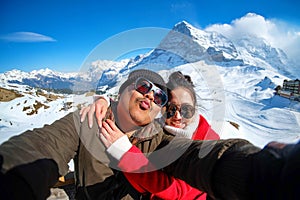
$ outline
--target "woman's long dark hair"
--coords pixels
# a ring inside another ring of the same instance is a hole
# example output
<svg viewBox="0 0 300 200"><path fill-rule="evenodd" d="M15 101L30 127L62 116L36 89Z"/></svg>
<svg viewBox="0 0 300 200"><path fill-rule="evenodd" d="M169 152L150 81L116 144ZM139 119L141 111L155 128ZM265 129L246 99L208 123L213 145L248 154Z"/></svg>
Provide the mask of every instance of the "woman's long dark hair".
<svg viewBox="0 0 300 200"><path fill-rule="evenodd" d="M179 87L182 87L188 90L192 96L193 100L194 106L196 106L196 101L197 103L196 97L196 93L194 89L194 85L192 81L190 76L182 74L182 72L178 71L174 72L169 76L168 84L167 82L168 96L169 100L172 98L171 93L171 91Z"/></svg>

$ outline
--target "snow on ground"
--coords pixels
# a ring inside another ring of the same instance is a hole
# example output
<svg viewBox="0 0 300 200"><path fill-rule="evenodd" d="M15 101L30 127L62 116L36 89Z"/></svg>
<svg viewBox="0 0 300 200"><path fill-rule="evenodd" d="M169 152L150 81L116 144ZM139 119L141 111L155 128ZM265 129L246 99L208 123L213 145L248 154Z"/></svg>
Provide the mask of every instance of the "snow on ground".
<svg viewBox="0 0 300 200"><path fill-rule="evenodd" d="M272 71L252 66L239 66L227 68L209 65L202 62L198 62L193 64L192 68L186 65L175 68L174 70L179 70L191 76L194 82L196 91L199 99L198 104L202 105L204 109L198 109L208 120L212 126L220 135L222 139L231 138L243 138L250 141L257 146L262 147L271 141L277 141L291 143L297 142L300 138L300 102L292 101L274 94L274 88L278 85L282 85L283 80L288 78L281 75L276 71ZM236 123L239 127L238 130L231 125L230 122ZM196 67L198 70L191 70Z"/></svg>
<svg viewBox="0 0 300 200"><path fill-rule="evenodd" d="M227 113L226 118L230 119L240 125L240 134L236 136L239 137L244 138L249 140L256 145L262 147L269 142L274 140L284 142L289 142L289 143L298 141L300 139L299 126L299 122L297 118L300 114L300 113L295 111L291 112L288 107L282 108L275 107L275 103L273 105L271 99L269 104L265 105L265 104L258 102L248 101L239 97L235 94L228 94L227 98L231 103L227 104L226 109ZM228 138L233 136L229 134L230 135L222 135L223 138ZM276 98L283 98L276 96L274 98L276 103ZM281 99L284 101L286 99Z"/></svg>
<svg viewBox="0 0 300 200"><path fill-rule="evenodd" d="M297 142L300 138L300 125L299 121L300 111L300 103L279 96L274 94L274 88L278 85L282 85L283 80L287 78L280 75L275 71L266 70L251 66L241 66L230 69L219 68L224 85L226 100L226 119L234 122L240 125L239 133L238 137L247 139L256 145L262 147L272 140L291 143ZM223 136L223 138L233 137L229 133Z"/></svg>
<svg viewBox="0 0 300 200"><path fill-rule="evenodd" d="M29 94L28 93L24 94L25 96L17 98L8 102L0 102L0 143L6 140L12 136L17 135L27 130L31 130L34 128L42 127L46 124L50 124L76 109L78 104L87 105L92 101L92 97L87 97L84 95L66 95L61 98L52 101L48 101L45 96L38 95L38 96L33 93ZM29 113L35 109L33 105L39 102L48 108L43 107L39 108L36 114L29 115Z"/></svg>

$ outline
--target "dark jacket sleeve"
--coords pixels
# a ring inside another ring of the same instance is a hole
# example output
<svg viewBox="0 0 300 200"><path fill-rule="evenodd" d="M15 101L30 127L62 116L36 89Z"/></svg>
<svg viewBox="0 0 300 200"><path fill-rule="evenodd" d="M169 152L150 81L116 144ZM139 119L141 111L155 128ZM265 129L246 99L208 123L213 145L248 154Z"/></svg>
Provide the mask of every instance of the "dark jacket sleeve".
<svg viewBox="0 0 300 200"><path fill-rule="evenodd" d="M79 119L78 111L69 114L50 125L46 125L42 128L37 128L31 131L27 131L19 135L15 136L11 138L0 146L0 154L3 158L2 172L5 172L12 168L16 166L33 162L37 160L46 158L54 160L57 164L61 175L65 175L69 170L68 164L75 155L78 148L79 140L78 132L80 124Z"/></svg>
<svg viewBox="0 0 300 200"><path fill-rule="evenodd" d="M300 145L300 141L295 145L289 145L284 148L284 154L287 154L286 159L286 161L281 174L280 180L282 184L282 190L284 191L282 195L285 199L298 199L300 196Z"/></svg>
<svg viewBox="0 0 300 200"><path fill-rule="evenodd" d="M240 139L235 139L212 141L193 141L183 138L175 138L163 146L164 151L157 158L156 164L162 160L169 165L163 169L168 173L168 174L185 181L192 186L208 193L209 196L213 198L230 199L249 199L251 192L248 186L251 182L252 160L248 155L258 152L260 149L250 144L248 141Z"/></svg>
<svg viewBox="0 0 300 200"><path fill-rule="evenodd" d="M50 189L56 182L59 176L57 164L53 160L49 159L41 159L34 162L17 166L9 170L5 173L1 172L0 177L0 186L1 190L0 195L0 199L13 200L26 199L39 200L43 200L47 198L50 194Z"/></svg>

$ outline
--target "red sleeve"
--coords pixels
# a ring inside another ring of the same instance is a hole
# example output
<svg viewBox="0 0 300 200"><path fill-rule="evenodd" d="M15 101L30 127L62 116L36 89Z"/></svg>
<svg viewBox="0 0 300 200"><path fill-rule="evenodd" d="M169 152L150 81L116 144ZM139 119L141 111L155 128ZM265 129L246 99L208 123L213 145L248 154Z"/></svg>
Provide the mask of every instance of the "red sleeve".
<svg viewBox="0 0 300 200"><path fill-rule="evenodd" d="M137 191L144 193L148 192L152 194L152 197L156 197L164 199L176 199L185 198L196 199L193 197L203 197L205 199L206 194L192 187L183 181L167 175L162 171L158 170L150 171L155 169L149 162L142 152L134 145L129 151L124 154L119 163L119 167L124 170L124 174L128 180Z"/></svg>
<svg viewBox="0 0 300 200"><path fill-rule="evenodd" d="M220 138L220 137L211 127L208 123L206 119L201 115L200 116L198 127L194 134L192 139L195 140L219 140Z"/></svg>

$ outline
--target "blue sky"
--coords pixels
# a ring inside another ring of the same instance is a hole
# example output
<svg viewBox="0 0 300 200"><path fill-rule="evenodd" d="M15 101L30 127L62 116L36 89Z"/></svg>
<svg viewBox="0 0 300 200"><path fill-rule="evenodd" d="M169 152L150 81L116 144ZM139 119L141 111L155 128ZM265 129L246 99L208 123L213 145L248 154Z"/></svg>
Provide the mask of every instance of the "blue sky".
<svg viewBox="0 0 300 200"><path fill-rule="evenodd" d="M51 69L64 72L69 71L78 71L86 58L94 48L102 42L122 32L138 28L149 27L157 27L171 29L177 23L184 20L199 28L204 29L216 24L233 24L235 20L240 19L248 13L255 13L263 17L265 21L271 20L273 22L284 22L290 29L298 34L300 31L300 16L299 12L300 4L298 0L222 0L186 0L182 1L160 0L145 1L141 0L127 0L121 1L109 0L0 0L0 73L12 69L20 69L26 71L30 71L47 67ZM153 41L153 45L161 39L158 36L157 41Z"/></svg>

